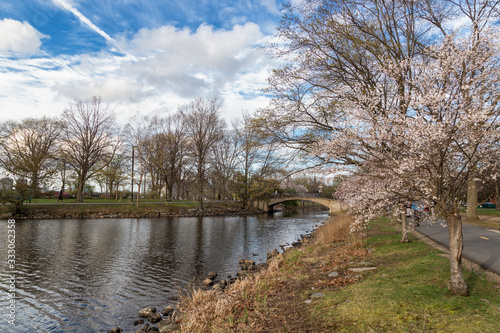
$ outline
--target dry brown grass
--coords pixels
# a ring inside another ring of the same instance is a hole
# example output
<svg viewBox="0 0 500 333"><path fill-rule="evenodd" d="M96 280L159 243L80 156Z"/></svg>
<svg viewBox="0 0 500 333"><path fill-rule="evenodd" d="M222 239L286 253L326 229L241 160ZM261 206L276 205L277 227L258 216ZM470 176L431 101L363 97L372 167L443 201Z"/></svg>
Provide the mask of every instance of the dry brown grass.
<svg viewBox="0 0 500 333"><path fill-rule="evenodd" d="M181 332L185 332L256 331L261 330L257 326L259 322L264 322L266 309L266 302L269 291L266 280L278 273L280 264L282 260L281 256L270 261L268 268L244 279L238 280L227 288L224 293L207 290L194 289L188 294L181 297L179 305L179 310L182 315L181 322Z"/></svg>
<svg viewBox="0 0 500 333"><path fill-rule="evenodd" d="M316 245L329 244L336 242L342 242L346 241L351 244L361 245L363 235L359 232L351 233L351 227L354 222L354 219L348 215L341 215L337 216L334 216L326 223L318 228L314 233L314 240Z"/></svg>
<svg viewBox="0 0 500 333"><path fill-rule="evenodd" d="M181 332L273 332L290 331L285 327L294 328L304 332L315 331L307 328L311 323L307 324L303 319L297 318L304 315L300 298L302 293L311 290L309 284L314 285L316 279L302 278L311 273L311 265L323 276L325 272L320 271L332 266L339 266L355 257L362 257L366 255L366 250L359 247L362 238L361 234L351 234L350 229L353 219L348 216L336 216L315 231L313 241L307 243L303 249L296 249L286 254L285 258L281 255L269 261L268 268L244 279L237 281L222 293L211 290L205 290L195 289L181 297L179 307ZM335 242L338 247L334 254L329 252L320 258L316 256L324 249L330 248ZM324 262L331 262L327 267L321 268L314 266L320 259ZM353 279L338 280L336 286L352 283ZM306 253L310 253L312 261L304 257Z"/></svg>

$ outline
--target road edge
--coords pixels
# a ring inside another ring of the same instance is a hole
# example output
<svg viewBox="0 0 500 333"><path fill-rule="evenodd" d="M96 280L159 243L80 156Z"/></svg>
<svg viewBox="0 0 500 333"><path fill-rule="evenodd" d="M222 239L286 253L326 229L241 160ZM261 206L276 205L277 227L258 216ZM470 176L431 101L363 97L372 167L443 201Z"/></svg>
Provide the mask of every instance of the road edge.
<svg viewBox="0 0 500 333"><path fill-rule="evenodd" d="M497 283L500 283L500 275L486 269L485 269L478 264L462 256L462 266L467 269L469 269L483 276L486 280ZM433 248L441 251L444 253L445 257L449 259L449 249L445 246L436 242L427 236L421 233L417 230L411 230L411 235L415 237L415 238L424 242Z"/></svg>

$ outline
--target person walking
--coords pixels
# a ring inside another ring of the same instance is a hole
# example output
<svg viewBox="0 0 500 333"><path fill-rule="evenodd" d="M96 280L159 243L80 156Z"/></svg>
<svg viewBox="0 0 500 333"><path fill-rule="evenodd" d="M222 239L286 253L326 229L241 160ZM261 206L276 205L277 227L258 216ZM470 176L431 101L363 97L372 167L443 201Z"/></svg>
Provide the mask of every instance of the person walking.
<svg viewBox="0 0 500 333"><path fill-rule="evenodd" d="M419 202L413 202L412 207L414 222L414 226L417 227L418 227L421 219L421 216L423 208L421 203Z"/></svg>
<svg viewBox="0 0 500 333"><path fill-rule="evenodd" d="M405 206L406 210L406 217L408 218L412 218L412 211L410 207L410 205L407 205Z"/></svg>
<svg viewBox="0 0 500 333"><path fill-rule="evenodd" d="M59 191L59 196L57 201L56 202L57 204L60 200L63 204L64 203L63 198L63 190L61 189L60 193Z"/></svg>

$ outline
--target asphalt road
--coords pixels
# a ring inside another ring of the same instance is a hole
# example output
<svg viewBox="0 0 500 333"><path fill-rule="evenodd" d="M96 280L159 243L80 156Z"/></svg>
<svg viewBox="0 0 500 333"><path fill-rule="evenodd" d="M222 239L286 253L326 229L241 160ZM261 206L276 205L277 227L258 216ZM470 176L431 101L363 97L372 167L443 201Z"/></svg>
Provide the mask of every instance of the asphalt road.
<svg viewBox="0 0 500 333"><path fill-rule="evenodd" d="M500 275L500 231L491 229L487 229L466 224L463 224L463 232L464 244L463 257L480 265L482 268ZM441 223L430 223L424 220L416 230L442 245L448 247L448 228Z"/></svg>

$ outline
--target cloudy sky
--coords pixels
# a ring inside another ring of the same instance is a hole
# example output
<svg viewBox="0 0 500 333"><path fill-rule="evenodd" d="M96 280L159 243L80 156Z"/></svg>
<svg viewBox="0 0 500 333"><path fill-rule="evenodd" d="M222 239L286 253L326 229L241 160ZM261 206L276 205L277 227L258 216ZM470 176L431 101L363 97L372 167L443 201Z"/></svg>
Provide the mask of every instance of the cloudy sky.
<svg viewBox="0 0 500 333"><path fill-rule="evenodd" d="M189 102L198 96L220 96L224 101L224 115L226 119L238 117L242 110L252 111L267 104L268 100L261 92L273 63L269 56L259 47L272 40L280 18L281 0L5 0L0 0L0 120L60 114L74 98L85 99L95 95L114 108L123 123L138 110L145 115L174 113L178 106Z"/></svg>

